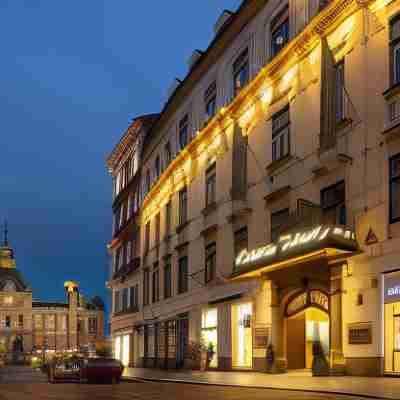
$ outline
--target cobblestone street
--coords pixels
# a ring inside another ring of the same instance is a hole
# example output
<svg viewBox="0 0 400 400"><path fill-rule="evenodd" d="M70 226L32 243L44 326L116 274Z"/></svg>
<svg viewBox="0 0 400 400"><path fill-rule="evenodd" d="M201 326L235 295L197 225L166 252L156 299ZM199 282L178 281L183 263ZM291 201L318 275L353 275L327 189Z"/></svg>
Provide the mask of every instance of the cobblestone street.
<svg viewBox="0 0 400 400"><path fill-rule="evenodd" d="M59 384L52 385L45 383L23 384L6 384L0 385L0 400L44 400L48 399L67 400L109 400L116 399L120 400L129 399L155 399L172 400L179 399L202 400L235 400L250 399L286 400L290 399L299 400L328 400L341 399L345 400L360 399L359 397L354 397L296 392L276 390L235 388L168 383L157 383L153 382L145 383L122 383L118 385L93 385Z"/></svg>

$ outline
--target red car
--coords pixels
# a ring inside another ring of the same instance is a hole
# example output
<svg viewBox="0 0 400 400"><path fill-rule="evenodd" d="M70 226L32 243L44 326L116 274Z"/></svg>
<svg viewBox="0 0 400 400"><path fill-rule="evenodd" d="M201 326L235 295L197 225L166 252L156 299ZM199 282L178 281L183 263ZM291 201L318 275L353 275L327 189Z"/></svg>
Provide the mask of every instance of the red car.
<svg viewBox="0 0 400 400"><path fill-rule="evenodd" d="M65 382L78 382L82 383L86 382L91 383L119 383L123 369L122 363L118 360L109 358L78 358L76 359L59 361L55 361L50 364L48 370L48 380L50 383Z"/></svg>

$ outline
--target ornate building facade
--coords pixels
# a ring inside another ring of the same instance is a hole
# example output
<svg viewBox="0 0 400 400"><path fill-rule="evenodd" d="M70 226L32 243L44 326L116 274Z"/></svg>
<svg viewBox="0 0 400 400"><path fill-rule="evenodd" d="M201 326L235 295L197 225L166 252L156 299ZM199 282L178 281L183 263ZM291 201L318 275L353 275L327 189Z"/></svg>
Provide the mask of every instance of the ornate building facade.
<svg viewBox="0 0 400 400"><path fill-rule="evenodd" d="M178 369L186 364L188 343L202 340L213 345L215 352L211 367L222 370L245 369L275 372L312 367L314 345L317 341L328 366L325 373L363 375L400 374L400 33L400 1L383 0L370 1L342 0L244 0L236 12L223 12L215 27L215 35L206 51L192 53L186 78L176 83L159 116L153 121L141 148L139 201L135 216L140 243L136 268L126 269L125 251L119 238L125 229L115 232L110 248L113 259L109 285L113 295L111 323L115 354L130 365ZM115 188L122 166L111 170Z"/></svg>
<svg viewBox="0 0 400 400"><path fill-rule="evenodd" d="M76 282L68 281L64 284L67 296L67 302L45 302L32 300L32 291L17 268L13 250L9 245L6 237L4 243L0 248L0 344L6 352L9 361L22 361L27 354L46 352L86 350L104 338L104 305L100 298L96 297L89 302L79 293L79 286Z"/></svg>

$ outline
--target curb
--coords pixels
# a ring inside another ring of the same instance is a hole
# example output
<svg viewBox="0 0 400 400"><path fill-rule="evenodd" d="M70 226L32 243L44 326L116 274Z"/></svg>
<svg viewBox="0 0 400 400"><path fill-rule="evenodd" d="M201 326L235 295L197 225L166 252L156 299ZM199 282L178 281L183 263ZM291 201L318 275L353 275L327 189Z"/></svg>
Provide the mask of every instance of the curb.
<svg viewBox="0 0 400 400"><path fill-rule="evenodd" d="M129 382L138 382L142 381L147 382L154 382L173 383L197 385L204 385L224 387L244 388L251 389L262 389L282 391L288 391L310 393L315 393L355 397L363 398L367 399L384 400L395 400L395 397L385 397L365 394L359 393L345 392L330 390L307 389L289 388L285 388L269 386L248 385L234 384L230 383L212 382L199 381L187 379L161 378L157 378L139 377L131 376L129 377L122 377L121 380Z"/></svg>

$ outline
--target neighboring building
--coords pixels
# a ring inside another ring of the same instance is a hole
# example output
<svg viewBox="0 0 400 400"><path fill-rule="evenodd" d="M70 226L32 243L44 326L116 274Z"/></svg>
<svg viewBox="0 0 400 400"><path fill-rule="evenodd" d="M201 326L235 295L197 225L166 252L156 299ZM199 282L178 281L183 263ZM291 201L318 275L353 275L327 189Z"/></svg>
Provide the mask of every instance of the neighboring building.
<svg viewBox="0 0 400 400"><path fill-rule="evenodd" d="M276 372L312 367L312 344L319 341L327 357L331 374L375 375L400 373L400 51L400 5L399 1L309 0L292 2L257 0L244 0L236 13L224 12L216 25L216 35L206 51L193 53L186 78L176 84L159 117L154 120L141 148L141 188L136 220L140 229L140 267L111 285L113 296L112 332L115 354L127 364L148 367L177 368L185 366L188 342L202 340L213 343L217 353L210 366L220 370L245 369ZM119 312L133 288L135 309L126 309L123 331ZM118 248L111 246L114 275L118 270Z"/></svg>
<svg viewBox="0 0 400 400"><path fill-rule="evenodd" d="M103 339L104 307L102 300L96 296L90 303L78 292L78 283L70 281L64 283L67 292L68 302L45 302L32 300L32 291L24 280L22 274L17 270L13 250L7 243L7 230L4 245L0 247L0 342L5 348L8 360L13 361L22 361L26 355L36 351L40 353L44 350L48 352L60 352L70 350L77 350L86 351Z"/></svg>

